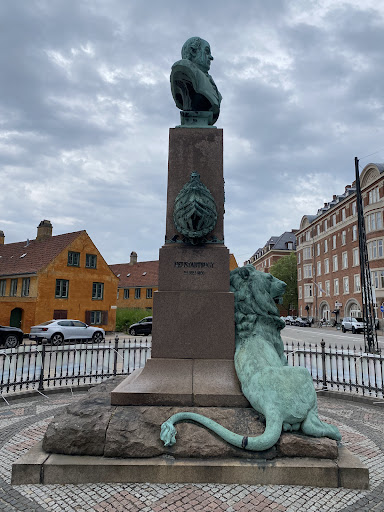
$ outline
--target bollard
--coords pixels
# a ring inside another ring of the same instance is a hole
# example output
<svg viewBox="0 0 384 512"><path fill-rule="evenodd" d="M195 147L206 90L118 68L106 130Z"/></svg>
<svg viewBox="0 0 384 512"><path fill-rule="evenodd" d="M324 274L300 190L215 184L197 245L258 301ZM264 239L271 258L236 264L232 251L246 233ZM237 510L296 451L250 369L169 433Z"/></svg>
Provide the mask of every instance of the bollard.
<svg viewBox="0 0 384 512"><path fill-rule="evenodd" d="M119 337L117 333L116 333L115 337L114 356L114 363L113 372L113 376L116 376L117 372L117 363L118 349Z"/></svg>

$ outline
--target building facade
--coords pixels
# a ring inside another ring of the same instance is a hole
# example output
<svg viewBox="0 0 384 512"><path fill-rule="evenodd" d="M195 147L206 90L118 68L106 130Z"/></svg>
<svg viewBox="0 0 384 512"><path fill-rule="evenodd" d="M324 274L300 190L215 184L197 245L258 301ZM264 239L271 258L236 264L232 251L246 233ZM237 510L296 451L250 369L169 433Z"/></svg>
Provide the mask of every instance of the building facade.
<svg viewBox="0 0 384 512"><path fill-rule="evenodd" d="M153 295L158 289L159 260L151 261L137 262L137 253L133 251L130 256L130 262L128 263L110 265L110 268L119 279L116 304L118 308L135 308L152 310L153 306ZM237 267L237 263L233 254L230 254L230 271Z"/></svg>
<svg viewBox="0 0 384 512"><path fill-rule="evenodd" d="M285 232L279 236L272 236L263 247L258 249L251 257L250 259L244 262L244 265L251 264L259 271L268 272L273 264L277 262L282 257L296 251L296 233L298 230L294 229L289 232Z"/></svg>
<svg viewBox="0 0 384 512"><path fill-rule="evenodd" d="M117 299L116 303L118 308L135 308L152 310L153 304L153 293L158 290L158 277L159 261L153 261L137 262L137 253L133 251L130 256L130 262L121 264L110 265L110 268L118 278L118 282Z"/></svg>
<svg viewBox="0 0 384 512"><path fill-rule="evenodd" d="M317 215L306 215L302 218L299 230L296 234L297 240L298 289L299 315L308 315L320 319L340 321L344 316L362 316L362 297L360 281L360 270L356 190L355 183L346 187L342 195L334 195L332 200L317 211ZM384 199L384 164L367 164L360 175L369 262L371 272L376 315L380 320L384 317L379 308L384 304L384 261L383 248L384 234L383 221Z"/></svg>
<svg viewBox="0 0 384 512"><path fill-rule="evenodd" d="M62 318L74 318L93 325L97 325L108 331L114 330L116 321L116 297L118 280L109 267L86 232L82 231L53 236L51 221L43 220L38 227L36 239L9 244L5 244L4 232L0 232L0 324L19 327L27 334L32 326L48 320Z"/></svg>

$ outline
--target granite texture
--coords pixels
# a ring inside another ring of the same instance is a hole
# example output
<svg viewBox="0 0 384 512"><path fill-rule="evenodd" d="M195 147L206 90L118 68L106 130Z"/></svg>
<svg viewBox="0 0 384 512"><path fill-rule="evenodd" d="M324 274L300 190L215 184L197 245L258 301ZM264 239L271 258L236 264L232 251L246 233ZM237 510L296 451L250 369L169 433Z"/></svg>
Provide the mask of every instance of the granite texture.
<svg viewBox="0 0 384 512"><path fill-rule="evenodd" d="M338 452L336 442L329 439L316 440L303 436L283 433L277 445L268 450L254 453L231 446L215 435L198 425L183 423L178 425L178 437L180 442L172 447L164 447L160 440L160 425L172 414L186 410L186 408L166 406L111 406L109 399L111 390L117 385L119 379L113 379L92 388L86 396L57 413L49 425L43 440L43 448L45 452L72 455L102 455L106 457L129 458L143 458L170 455L176 458L221 458L236 457L246 459L271 459L288 456L310 457L332 459L337 458ZM193 411L208 416L231 430L249 436L260 435L264 429L264 424L255 411L249 408L235 408L193 407Z"/></svg>

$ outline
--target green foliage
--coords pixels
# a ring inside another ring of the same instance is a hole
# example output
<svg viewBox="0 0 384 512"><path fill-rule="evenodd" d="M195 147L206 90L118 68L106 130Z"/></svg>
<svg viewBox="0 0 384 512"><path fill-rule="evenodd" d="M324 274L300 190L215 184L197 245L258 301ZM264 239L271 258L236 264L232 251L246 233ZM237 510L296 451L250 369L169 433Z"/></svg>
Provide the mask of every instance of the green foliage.
<svg viewBox="0 0 384 512"><path fill-rule="evenodd" d="M285 282L287 286L283 299L283 308L289 313L293 308L297 310L298 306L297 272L297 261L295 252L290 254L279 259L270 269L270 273L277 278Z"/></svg>
<svg viewBox="0 0 384 512"><path fill-rule="evenodd" d="M129 326L136 323L143 318L152 315L152 309L124 308L118 308L116 312L116 332L124 332L128 333Z"/></svg>

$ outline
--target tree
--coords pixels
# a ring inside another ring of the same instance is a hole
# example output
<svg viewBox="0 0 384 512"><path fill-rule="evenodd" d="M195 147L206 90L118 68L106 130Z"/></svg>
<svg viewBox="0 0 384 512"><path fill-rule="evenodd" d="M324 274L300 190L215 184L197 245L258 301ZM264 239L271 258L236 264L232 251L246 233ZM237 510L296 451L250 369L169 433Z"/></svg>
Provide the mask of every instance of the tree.
<svg viewBox="0 0 384 512"><path fill-rule="evenodd" d="M283 299L282 308L289 314L292 309L297 310L298 306L297 272L297 261L295 253L291 253L281 258L275 263L274 263L270 269L270 273L277 278L286 283L287 287Z"/></svg>

